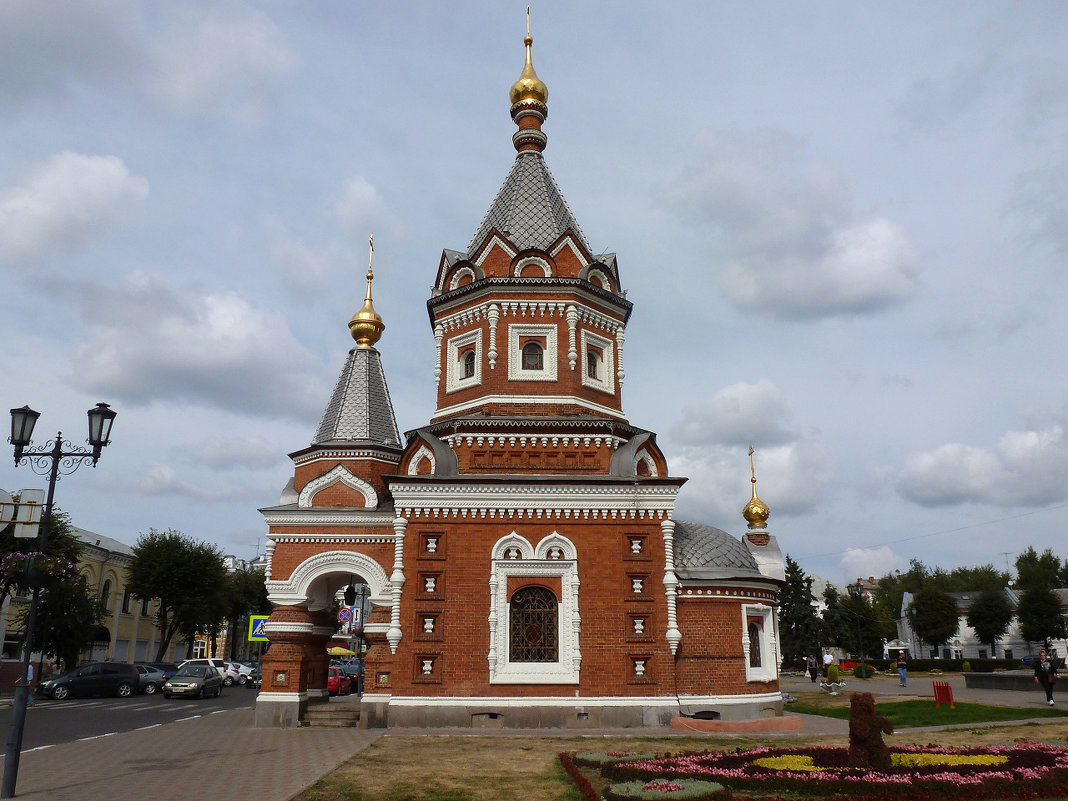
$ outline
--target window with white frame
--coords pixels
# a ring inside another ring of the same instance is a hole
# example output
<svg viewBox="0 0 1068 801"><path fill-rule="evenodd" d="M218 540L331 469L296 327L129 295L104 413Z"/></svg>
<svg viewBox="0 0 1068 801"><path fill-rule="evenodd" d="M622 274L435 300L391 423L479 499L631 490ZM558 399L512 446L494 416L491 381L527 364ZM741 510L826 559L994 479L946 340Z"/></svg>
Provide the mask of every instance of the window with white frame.
<svg viewBox="0 0 1068 801"><path fill-rule="evenodd" d="M581 345L583 354L582 369L582 385L610 393L614 393L615 386L614 365L614 342L610 339L599 336L587 330L581 330Z"/></svg>
<svg viewBox="0 0 1068 801"><path fill-rule="evenodd" d="M480 329L451 338L448 342L446 354L446 392L452 392L479 385L481 381L481 369L482 333Z"/></svg>
<svg viewBox="0 0 1068 801"><path fill-rule="evenodd" d="M777 647L774 625L774 611L772 607L761 604L742 605L742 641L745 654L746 681L773 681L777 675L776 666L778 662Z"/></svg>
<svg viewBox="0 0 1068 801"><path fill-rule="evenodd" d="M539 381L556 381L558 372L557 343L558 339L557 326L553 324L513 324L508 326L509 338L508 380Z"/></svg>
<svg viewBox="0 0 1068 801"><path fill-rule="evenodd" d="M577 551L571 541L554 531L535 545L513 531L494 545L491 553L489 659L490 684L578 684L580 670ZM546 580L559 583L559 594L543 585ZM509 595L510 578L514 591ZM526 584L525 579L539 582Z"/></svg>

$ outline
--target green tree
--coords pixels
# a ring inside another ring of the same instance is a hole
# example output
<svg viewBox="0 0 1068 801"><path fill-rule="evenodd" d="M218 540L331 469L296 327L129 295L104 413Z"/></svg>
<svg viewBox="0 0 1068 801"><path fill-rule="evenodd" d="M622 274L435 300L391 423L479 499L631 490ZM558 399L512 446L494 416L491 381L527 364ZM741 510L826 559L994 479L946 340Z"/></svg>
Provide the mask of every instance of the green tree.
<svg viewBox="0 0 1068 801"><path fill-rule="evenodd" d="M872 599L867 595L861 595L859 599L847 594L838 596L838 604L840 612L841 630L839 645L843 646L852 654L858 657L862 654L869 657L875 654L881 655L881 645L884 629L883 623L873 606Z"/></svg>
<svg viewBox="0 0 1068 801"><path fill-rule="evenodd" d="M1011 622L1013 615L1012 609L1004 589L991 589L984 589L972 602L967 611L966 620L975 633L980 642L991 645L991 655L994 655L996 641L1003 637Z"/></svg>
<svg viewBox="0 0 1068 801"><path fill-rule="evenodd" d="M997 570L991 563L987 565L955 568L948 574L947 591L954 592L973 592L980 593L987 590L1002 591L1010 583L1010 576L1006 572Z"/></svg>
<svg viewBox="0 0 1068 801"><path fill-rule="evenodd" d="M959 620L956 602L948 593L931 584L923 588L913 596L913 600L909 605L906 613L913 630L921 641L928 643L937 649L955 635L959 627Z"/></svg>
<svg viewBox="0 0 1068 801"><path fill-rule="evenodd" d="M819 640L819 620L813 605L812 580L790 556L785 556L785 585L779 595L779 623L780 639L784 662L791 664L803 664L808 653L815 651Z"/></svg>
<svg viewBox="0 0 1068 801"><path fill-rule="evenodd" d="M82 543L74 534L69 515L55 507L52 512L49 533L47 554L77 564L82 553ZM37 539L15 539L14 534L14 523L9 523L0 530L0 560L14 553L37 550ZM9 576L0 574L0 605L13 593L32 589L19 575Z"/></svg>
<svg viewBox="0 0 1068 801"><path fill-rule="evenodd" d="M1015 587L1024 592L1032 588L1042 587L1047 588L1057 588L1061 586L1061 574L1064 569L1060 559L1048 548L1039 555L1031 545L1016 558L1017 579Z"/></svg>
<svg viewBox="0 0 1068 801"><path fill-rule="evenodd" d="M225 605L222 601L227 573L221 554L215 546L194 539L176 530L159 531L151 528L147 535L142 534L137 541L129 569L128 587L135 596L159 600L156 619L161 635L156 660L162 660L175 635L182 632L191 642L193 634L219 624L225 612Z"/></svg>
<svg viewBox="0 0 1068 801"><path fill-rule="evenodd" d="M1036 586L1024 591L1020 598L1017 611L1021 634L1026 641L1041 643L1044 647L1048 647L1050 639L1059 639L1068 637L1068 621L1063 611L1059 597L1052 588Z"/></svg>
<svg viewBox="0 0 1068 801"><path fill-rule="evenodd" d="M820 617L820 638L823 642L843 647L846 635L846 628L849 622L846 616L846 612L841 603L841 598L835 586L828 584L823 593L824 608Z"/></svg>
<svg viewBox="0 0 1068 801"><path fill-rule="evenodd" d="M105 622L109 614L104 600L95 593L84 576L77 574L77 578L46 582L41 591L34 644L36 650L59 657L65 665L73 666L77 664L82 649L89 644L99 626ZM29 611L28 606L23 606L16 617L17 623L24 631Z"/></svg>
<svg viewBox="0 0 1068 801"><path fill-rule="evenodd" d="M235 571L228 576L227 609L226 618L230 627L230 651L229 656L232 660L237 657L238 644L244 636L249 616L255 614L270 614L271 608L265 584L265 574L264 570L247 569Z"/></svg>

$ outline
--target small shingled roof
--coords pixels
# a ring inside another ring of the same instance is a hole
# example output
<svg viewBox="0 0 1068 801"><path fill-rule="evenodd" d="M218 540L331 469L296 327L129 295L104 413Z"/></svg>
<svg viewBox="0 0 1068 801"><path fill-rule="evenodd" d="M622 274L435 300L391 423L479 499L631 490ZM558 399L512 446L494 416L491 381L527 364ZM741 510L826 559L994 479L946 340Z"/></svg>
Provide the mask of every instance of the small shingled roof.
<svg viewBox="0 0 1068 801"><path fill-rule="evenodd" d="M519 152L512 168L468 247L468 257L473 258L476 250L493 228L507 235L508 239L520 250L535 248L545 250L569 228L588 252L592 252L577 222L540 153L532 151Z"/></svg>
<svg viewBox="0 0 1068 801"><path fill-rule="evenodd" d="M400 448L401 440L387 386L379 352L373 348L354 347L350 350L344 367L312 441L313 446L333 441L355 441Z"/></svg>
<svg viewBox="0 0 1068 801"><path fill-rule="evenodd" d="M676 568L682 573L690 569L724 569L734 571L751 571L755 574L759 574L759 569L755 560L744 544L737 538L719 529L709 525L686 521L676 521L674 531L674 551Z"/></svg>

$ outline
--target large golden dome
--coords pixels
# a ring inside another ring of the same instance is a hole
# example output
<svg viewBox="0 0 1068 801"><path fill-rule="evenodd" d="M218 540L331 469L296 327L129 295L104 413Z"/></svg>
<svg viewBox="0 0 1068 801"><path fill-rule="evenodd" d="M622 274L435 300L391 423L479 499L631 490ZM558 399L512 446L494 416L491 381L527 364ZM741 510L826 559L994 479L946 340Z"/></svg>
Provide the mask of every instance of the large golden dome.
<svg viewBox="0 0 1068 801"><path fill-rule="evenodd" d="M753 485L752 492L752 497L743 510L743 516L747 522L750 529L757 528L762 528L766 526L766 522L770 514L770 508L757 496L756 483L755 478L751 480Z"/></svg>
<svg viewBox="0 0 1068 801"><path fill-rule="evenodd" d="M513 106L521 104L534 103L543 106L547 106L548 90L546 84L538 78L532 63L532 38L528 33L524 39L526 50L526 57L525 64L519 79L513 84L510 90L510 100Z"/></svg>

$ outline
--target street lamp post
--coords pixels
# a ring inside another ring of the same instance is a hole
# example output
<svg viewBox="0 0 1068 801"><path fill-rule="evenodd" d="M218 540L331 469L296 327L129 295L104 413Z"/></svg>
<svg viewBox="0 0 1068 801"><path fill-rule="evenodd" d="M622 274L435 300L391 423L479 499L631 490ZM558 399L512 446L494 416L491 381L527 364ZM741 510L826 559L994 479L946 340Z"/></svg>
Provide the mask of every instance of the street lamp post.
<svg viewBox="0 0 1068 801"><path fill-rule="evenodd" d="M854 611L856 617L858 633L858 647L860 652L861 670L861 678L867 677L864 655L862 632L861 615L860 608L863 597L863 587L862 582L858 579L857 583L847 585L848 592L853 601Z"/></svg>
<svg viewBox="0 0 1068 801"><path fill-rule="evenodd" d="M76 448L58 432L54 441L41 447L29 449L35 424L40 414L27 406L11 410L11 435L9 440L14 447L15 465L27 461L36 474L48 476L47 497L40 524L38 550L46 554L52 514L55 486L60 474L69 475L88 459L95 466L103 448L109 444L112 425L117 413L105 403L99 403L88 411L89 443L91 449ZM34 586L26 626L24 648L19 682L15 688L12 719L10 723L5 755L3 780L0 789L0 798L14 797L30 688L28 674L35 633L40 597L40 584Z"/></svg>

